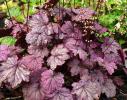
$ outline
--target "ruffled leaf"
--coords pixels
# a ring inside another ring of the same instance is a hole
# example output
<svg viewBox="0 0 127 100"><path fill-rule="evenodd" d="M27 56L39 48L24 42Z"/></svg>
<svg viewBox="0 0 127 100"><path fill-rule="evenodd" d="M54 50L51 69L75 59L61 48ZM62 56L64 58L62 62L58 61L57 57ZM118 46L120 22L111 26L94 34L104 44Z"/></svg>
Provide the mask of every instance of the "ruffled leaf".
<svg viewBox="0 0 127 100"><path fill-rule="evenodd" d="M72 94L71 93L68 89L64 88L61 88L57 90L52 94L47 97L51 97L50 98L49 100L73 100Z"/></svg>
<svg viewBox="0 0 127 100"><path fill-rule="evenodd" d="M5 61L10 53L9 47L6 45L0 45L0 61Z"/></svg>
<svg viewBox="0 0 127 100"><path fill-rule="evenodd" d="M110 38L105 38L104 42L101 47L102 48L102 52L107 53L112 53L112 52L117 54L118 50L122 49L120 47L120 46L114 39Z"/></svg>
<svg viewBox="0 0 127 100"><path fill-rule="evenodd" d="M72 76L78 75L79 74L81 70L80 61L78 59L74 59L68 63L68 66L72 69L70 71Z"/></svg>
<svg viewBox="0 0 127 100"><path fill-rule="evenodd" d="M2 66L0 66L0 75L1 79L0 77L0 83L5 82L6 82L10 83L12 87L15 87L23 81L24 81L28 82L29 81L29 77L30 73L28 69L27 69L23 66L22 65L20 61L18 61L18 57L16 56L8 58L6 62L2 63Z"/></svg>
<svg viewBox="0 0 127 100"><path fill-rule="evenodd" d="M28 56L24 56L21 61L23 65L27 67L29 70L34 71L40 69L41 69L43 61L43 60L40 56L32 55L26 55Z"/></svg>
<svg viewBox="0 0 127 100"><path fill-rule="evenodd" d="M64 77L61 73L55 74L57 73L55 73L51 70L48 70L44 71L41 75L41 84L47 93L51 93L57 89L62 87L62 86L64 82L63 76Z"/></svg>
<svg viewBox="0 0 127 100"><path fill-rule="evenodd" d="M116 68L117 70L117 67L115 63L113 62L108 62L104 61L104 59L98 57L97 60L98 58L99 65L105 67L109 74L112 75L114 72Z"/></svg>
<svg viewBox="0 0 127 100"><path fill-rule="evenodd" d="M106 93L104 94L108 97L114 97L116 94L116 86L114 85L112 80L111 79L107 79L102 86L102 93Z"/></svg>
<svg viewBox="0 0 127 100"><path fill-rule="evenodd" d="M29 54L33 54L39 56L41 56L43 58L47 56L48 56L49 52L49 50L45 47L41 46L37 46L31 45L28 47L28 50Z"/></svg>
<svg viewBox="0 0 127 100"><path fill-rule="evenodd" d="M97 82L85 81L81 80L78 82L76 82L72 84L73 88L72 94L76 94L77 98L77 100L91 100L98 99L101 93L101 89L99 83Z"/></svg>
<svg viewBox="0 0 127 100"><path fill-rule="evenodd" d="M51 41L52 37L48 35L47 36L47 31L43 31L35 29L36 30L34 30L30 32L26 35L26 41L28 44L35 45L39 46L42 45L46 44ZM45 27L44 26L44 28L45 28Z"/></svg>
<svg viewBox="0 0 127 100"><path fill-rule="evenodd" d="M82 34L80 30L78 28L74 27L74 26L70 21L66 21L64 25L63 23L63 27L62 25L61 29L64 34L65 39L66 38L70 38L81 39L82 38Z"/></svg>
<svg viewBox="0 0 127 100"><path fill-rule="evenodd" d="M63 65L68 58L69 60L70 56L68 55L68 51L69 52L67 48L65 48L63 44L62 44L58 45L58 46L53 48L51 52L51 56L48 58L47 62L49 66L50 66L52 70L57 69L55 68L59 65Z"/></svg>
<svg viewBox="0 0 127 100"><path fill-rule="evenodd" d="M81 60L85 60L86 59L88 55L86 51L83 49L84 47L82 43L82 41L78 41L72 38L70 38L66 40L65 43L66 48L68 48L74 55L75 56L79 55L79 57Z"/></svg>
<svg viewBox="0 0 127 100"><path fill-rule="evenodd" d="M24 100L44 100L45 94L43 87L40 87L42 86L38 83L33 83L35 84L29 84L23 87L23 92Z"/></svg>
<svg viewBox="0 0 127 100"><path fill-rule="evenodd" d="M29 21L29 23L30 27L35 28L35 27L40 30L42 28L43 28L44 25L48 24L49 21L46 11L42 11L38 13L32 16L32 17Z"/></svg>
<svg viewBox="0 0 127 100"><path fill-rule="evenodd" d="M82 8L78 9L73 9L72 11L78 15L72 17L72 20L78 21L82 21L86 19L90 19L95 13L95 11L94 11L89 8Z"/></svg>

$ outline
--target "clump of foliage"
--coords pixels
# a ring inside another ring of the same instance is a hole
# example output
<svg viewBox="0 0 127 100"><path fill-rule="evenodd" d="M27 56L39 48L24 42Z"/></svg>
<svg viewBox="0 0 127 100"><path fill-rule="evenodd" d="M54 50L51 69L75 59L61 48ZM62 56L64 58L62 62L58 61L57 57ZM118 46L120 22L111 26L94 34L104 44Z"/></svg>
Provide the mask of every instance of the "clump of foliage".
<svg viewBox="0 0 127 100"><path fill-rule="evenodd" d="M19 88L22 89L23 96L24 100L94 100L94 99L98 100L103 93L109 98L115 96L117 87L124 84L121 78L113 75L116 71L118 71L124 67L120 66L124 64L124 55L120 46L112 37L106 37L101 35L109 31L106 27L101 26L94 18L97 13L89 8L65 8L56 6L57 0L50 0L42 6L38 8L37 12L28 18L27 16L25 23L19 23L12 19L5 21L6 27L12 29L11 35L16 38L15 42L14 40L10 43L5 43L5 42L0 45L0 85L9 89L15 89Z"/></svg>
<svg viewBox="0 0 127 100"><path fill-rule="evenodd" d="M127 5L127 0L84 0L60 0L58 4L64 7L73 7L77 8L82 7L89 7L93 9L97 12L98 19L101 24L102 25L108 28L109 32L106 33L105 36L110 35L109 33L111 32L116 34L115 37L120 44L124 48L126 48L126 44L127 34L126 30L127 26ZM11 15L11 17L19 22L24 22L27 16L28 15L32 15L32 14L36 13L36 9L35 8L39 5L43 4L46 1L44 0L31 0L29 1L25 0L1 0L0 3L0 11L8 12L7 13L7 15ZM7 8L8 5L9 11ZM5 1L6 1L8 2L6 3ZM29 14L28 13L29 11Z"/></svg>

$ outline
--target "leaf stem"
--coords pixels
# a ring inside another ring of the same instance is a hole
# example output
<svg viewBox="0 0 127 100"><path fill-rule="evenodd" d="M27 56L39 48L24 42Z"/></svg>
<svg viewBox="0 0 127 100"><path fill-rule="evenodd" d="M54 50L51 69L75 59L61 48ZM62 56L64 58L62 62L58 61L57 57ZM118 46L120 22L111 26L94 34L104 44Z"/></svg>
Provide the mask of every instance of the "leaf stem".
<svg viewBox="0 0 127 100"><path fill-rule="evenodd" d="M30 1L31 0L27 0L27 19L26 24L28 24L29 14Z"/></svg>
<svg viewBox="0 0 127 100"><path fill-rule="evenodd" d="M7 9L9 15L12 25L14 25L12 19L9 9L9 7L7 3L7 0L5 0L5 2Z"/></svg>

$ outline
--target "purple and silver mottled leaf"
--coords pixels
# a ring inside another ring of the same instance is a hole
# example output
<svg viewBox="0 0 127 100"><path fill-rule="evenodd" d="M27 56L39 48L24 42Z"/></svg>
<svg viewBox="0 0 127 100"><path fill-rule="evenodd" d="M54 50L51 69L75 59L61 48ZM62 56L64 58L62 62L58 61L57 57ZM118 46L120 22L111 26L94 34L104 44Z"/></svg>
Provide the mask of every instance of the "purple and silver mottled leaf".
<svg viewBox="0 0 127 100"><path fill-rule="evenodd" d="M72 84L73 88L72 94L76 94L77 98L77 100L91 100L98 99L101 93L101 88L98 82L87 81L81 80L78 82L76 82Z"/></svg>
<svg viewBox="0 0 127 100"><path fill-rule="evenodd" d="M78 41L72 38L70 38L65 41L65 45L74 55L75 56L79 55L79 57L81 60L85 60L86 59L88 55L84 49L83 50L84 47L82 41L78 40L80 41Z"/></svg>
<svg viewBox="0 0 127 100"><path fill-rule="evenodd" d="M65 38L70 38L81 39L82 38L82 34L80 30L73 25L74 24L69 21L66 21L65 24L62 25L61 30L63 32L65 36Z"/></svg>
<svg viewBox="0 0 127 100"><path fill-rule="evenodd" d="M121 64L122 63L122 59L120 57L118 53L112 53L108 54L110 53L105 53L104 58L105 61L109 62L113 62L117 64Z"/></svg>
<svg viewBox="0 0 127 100"><path fill-rule="evenodd" d="M79 21L83 21L83 20L92 18L92 17L95 13L95 11L94 11L89 8L81 8L77 9L73 9L72 11L76 14L78 14L74 16L73 15L72 20Z"/></svg>
<svg viewBox="0 0 127 100"><path fill-rule="evenodd" d="M41 46L30 45L28 48L28 50L29 54L33 54L39 56L41 56L43 58L48 56L49 52L48 48Z"/></svg>
<svg viewBox="0 0 127 100"><path fill-rule="evenodd" d="M24 85L22 92L23 90L23 94L24 100L44 100L45 94L45 92L42 86L38 83L32 83L34 84L29 84L25 86Z"/></svg>
<svg viewBox="0 0 127 100"><path fill-rule="evenodd" d="M112 75L114 72L116 68L117 70L117 67L115 63L113 62L107 62L103 59L98 57L98 59L97 57L99 65L105 67L109 74Z"/></svg>
<svg viewBox="0 0 127 100"><path fill-rule="evenodd" d="M49 100L73 100L73 97L70 91L68 90L70 89L64 88L60 88L58 89L52 94L48 96L49 98Z"/></svg>
<svg viewBox="0 0 127 100"><path fill-rule="evenodd" d="M31 55L27 55L23 57L21 61L23 65L27 67L30 71L34 71L42 68L43 58L42 60L41 56Z"/></svg>
<svg viewBox="0 0 127 100"><path fill-rule="evenodd" d="M30 73L28 69L23 66L22 65L20 61L18 61L18 57L16 56L8 58L6 62L3 62L1 66L0 67L0 75L1 79L0 77L0 83L5 82L11 83L10 84L13 88L20 84L23 80L24 81L28 82L29 81L29 77Z"/></svg>
<svg viewBox="0 0 127 100"><path fill-rule="evenodd" d="M5 61L10 53L9 47L6 45L0 45L0 61Z"/></svg>
<svg viewBox="0 0 127 100"><path fill-rule="evenodd" d="M47 31L43 31L35 29L36 30L34 30L30 32L26 35L26 42L29 44L33 45L37 45L37 46L46 44L51 41L52 37L48 35L47 36Z"/></svg>
<svg viewBox="0 0 127 100"><path fill-rule="evenodd" d="M41 75L41 84L47 93L51 93L56 90L56 89L61 88L64 83L64 75L60 73L55 74L57 73L55 73L51 70L48 70L44 71Z"/></svg>
<svg viewBox="0 0 127 100"><path fill-rule="evenodd" d="M47 62L51 69L54 70L55 70L57 66L62 65L66 62L65 61L69 59L70 57L68 53L70 51L66 48L65 48L63 44L62 44L58 45L58 46L53 48L51 52L51 56L47 59Z"/></svg>
<svg viewBox="0 0 127 100"><path fill-rule="evenodd" d="M42 67L41 69L36 70L32 72L31 71L30 78L30 83L33 83L31 84L36 83L37 83L41 81L41 74L48 69L46 67Z"/></svg>
<svg viewBox="0 0 127 100"><path fill-rule="evenodd" d="M42 11L38 13L32 16L32 17L29 21L29 25L31 28L35 28L39 29L43 28L43 26L48 24L49 21L48 16L46 11Z"/></svg>
<svg viewBox="0 0 127 100"><path fill-rule="evenodd" d="M102 50L102 52L107 53L111 53L111 52L115 53L119 52L117 51L121 49L120 45L113 39L111 38L106 38L105 37L104 42L101 46Z"/></svg>
<svg viewBox="0 0 127 100"><path fill-rule="evenodd" d="M74 59L68 63L68 66L72 69L70 71L72 76L78 75L79 74L81 70L80 61L78 59Z"/></svg>
<svg viewBox="0 0 127 100"><path fill-rule="evenodd" d="M108 97L114 97L116 94L116 86L114 85L112 80L111 79L107 79L102 86L102 93L106 93L104 94Z"/></svg>

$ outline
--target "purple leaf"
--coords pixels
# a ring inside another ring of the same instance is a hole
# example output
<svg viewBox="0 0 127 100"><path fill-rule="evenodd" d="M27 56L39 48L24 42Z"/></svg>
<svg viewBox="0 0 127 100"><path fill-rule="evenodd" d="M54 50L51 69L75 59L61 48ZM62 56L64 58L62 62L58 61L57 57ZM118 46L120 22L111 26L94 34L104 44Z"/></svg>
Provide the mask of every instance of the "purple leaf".
<svg viewBox="0 0 127 100"><path fill-rule="evenodd" d="M30 32L26 35L26 41L28 44L37 45L37 46L46 44L51 41L52 37L48 35L47 36L47 31L43 31L35 29L36 30L34 30Z"/></svg>
<svg viewBox="0 0 127 100"><path fill-rule="evenodd" d="M50 99L48 100L73 100L72 94L71 93L68 89L64 88L60 88L56 90L53 94L49 95Z"/></svg>
<svg viewBox="0 0 127 100"><path fill-rule="evenodd" d="M38 83L33 83L35 84L29 84L23 87L23 94L24 100L44 100L45 94L43 87L40 87L42 86Z"/></svg>
<svg viewBox="0 0 127 100"><path fill-rule="evenodd" d="M57 69L55 68L59 65L63 65L68 58L69 60L70 56L68 55L68 51L69 52L67 48L65 48L63 44L62 44L58 45L58 46L53 48L51 52L51 56L48 58L47 62L50 67L52 70Z"/></svg>
<svg viewBox="0 0 127 100"><path fill-rule="evenodd" d="M79 55L79 57L81 60L85 60L86 59L88 55L84 49L83 50L83 46L82 41L78 41L72 38L69 39L68 38L65 42L65 45L74 55L75 56Z"/></svg>
<svg viewBox="0 0 127 100"><path fill-rule="evenodd" d="M32 17L29 21L29 23L30 27L39 29L39 31L42 27L43 29L43 26L48 24L49 21L47 13L44 11L42 11L38 13L32 16Z"/></svg>
<svg viewBox="0 0 127 100"><path fill-rule="evenodd" d="M12 20L5 19L5 26L8 28L12 28L14 26L12 25L17 23L15 20L10 21ZM13 21L13 24L12 23Z"/></svg>
<svg viewBox="0 0 127 100"><path fill-rule="evenodd" d="M55 15L55 18L57 21L62 20L63 20L63 19L67 14L68 13L72 13L66 10L68 9L66 9L62 7L56 7L58 6L54 7L55 8L51 9L51 13L54 17Z"/></svg>
<svg viewBox="0 0 127 100"><path fill-rule="evenodd" d="M80 72L80 79L84 81L87 81L93 79L91 77L88 69L82 68Z"/></svg>
<svg viewBox="0 0 127 100"><path fill-rule="evenodd" d="M114 52L112 53L117 53L119 49L121 49L120 45L113 39L111 38L105 38L104 42L101 46L103 52L105 53L109 53Z"/></svg>
<svg viewBox="0 0 127 100"><path fill-rule="evenodd" d="M113 74L115 69L117 69L117 67L115 63L113 62L109 63L105 63L105 65L104 65L109 74L112 75Z"/></svg>
<svg viewBox="0 0 127 100"><path fill-rule="evenodd" d="M78 21L82 21L83 20L92 18L92 16L96 13L94 11L89 8L82 8L78 9L73 9L72 11L78 15L72 17L72 20Z"/></svg>
<svg viewBox="0 0 127 100"><path fill-rule="evenodd" d="M91 100L98 99L101 93L101 88L98 82L85 81L81 80L78 82L76 82L72 84L73 88L72 94L76 94L77 98L77 100Z"/></svg>
<svg viewBox="0 0 127 100"><path fill-rule="evenodd" d="M64 78L63 74L59 73L57 74L55 73L51 70L48 70L44 71L41 75L41 85L43 86L47 93L51 93L56 90L56 89L61 88L64 83L64 81L63 76Z"/></svg>
<svg viewBox="0 0 127 100"><path fill-rule="evenodd" d="M41 56L43 58L48 56L49 52L49 51L46 47L40 46L30 45L28 48L28 50L29 54L33 54L39 56Z"/></svg>
<svg viewBox="0 0 127 100"><path fill-rule="evenodd" d="M104 94L108 97L114 97L116 94L116 86L114 85L112 80L111 79L107 79L102 86L102 93L106 93Z"/></svg>
<svg viewBox="0 0 127 100"><path fill-rule="evenodd" d="M6 82L10 83L13 88L15 87L23 81L29 82L27 81L29 81L29 77L30 73L28 70L29 69L27 69L23 66L22 65L20 61L18 61L18 57L16 56L8 58L6 62L2 63L2 65L0 67L0 75L1 79L0 77L0 83L5 82Z"/></svg>
<svg viewBox="0 0 127 100"><path fill-rule="evenodd" d="M79 55L79 57L81 60L85 60L86 59L88 55L87 52L84 52L86 51L80 48L77 48L77 51L75 48L74 52L73 50L74 56Z"/></svg>
<svg viewBox="0 0 127 100"><path fill-rule="evenodd" d="M107 32L107 28L104 27L99 24L100 23L95 22L94 24L95 30L99 32L101 34L105 32Z"/></svg>
<svg viewBox="0 0 127 100"><path fill-rule="evenodd" d="M36 83L41 81L41 73L47 70L46 66L45 68L44 66L43 68L36 70L32 72L31 71L30 78L30 83L33 83L31 84Z"/></svg>
<svg viewBox="0 0 127 100"><path fill-rule="evenodd" d="M47 29L48 35L50 35L54 33L59 33L59 26L60 28L59 24L55 23L50 23L47 25Z"/></svg>
<svg viewBox="0 0 127 100"><path fill-rule="evenodd" d="M40 56L32 55L26 55L28 56L24 56L21 61L23 65L27 67L30 71L34 71L40 69L41 69L43 61L43 60Z"/></svg>
<svg viewBox="0 0 127 100"><path fill-rule="evenodd" d="M101 84L103 84L105 81L105 77L107 77L107 75L106 75L99 70L94 70L94 71L90 73L91 80L93 81L97 81Z"/></svg>
<svg viewBox="0 0 127 100"><path fill-rule="evenodd" d="M22 52L23 50L23 49L17 46L9 46L9 49L11 53L10 52L9 56L13 56Z"/></svg>
<svg viewBox="0 0 127 100"><path fill-rule="evenodd" d="M5 61L10 53L9 47L6 45L0 45L0 61Z"/></svg>
<svg viewBox="0 0 127 100"><path fill-rule="evenodd" d="M110 53L105 53L104 58L105 61L108 62L113 62L117 64L121 64L122 63L122 59L120 57L118 53L112 53L108 54Z"/></svg>
<svg viewBox="0 0 127 100"><path fill-rule="evenodd" d="M68 63L68 66L72 69L70 71L72 76L78 75L79 74L81 70L80 61L78 59L74 59Z"/></svg>
<svg viewBox="0 0 127 100"><path fill-rule="evenodd" d="M105 67L109 74L112 75L113 74L115 69L117 69L117 67L115 63L113 62L107 62L103 59L99 57L97 58L98 60L99 65Z"/></svg>
<svg viewBox="0 0 127 100"><path fill-rule="evenodd" d="M12 37L19 38L21 33L21 36L24 34L22 33L26 31L26 26L22 24L16 23L18 24L15 24L14 28L13 26L13 31L10 33L14 36Z"/></svg>
<svg viewBox="0 0 127 100"><path fill-rule="evenodd" d="M63 26L61 28L62 32L65 34L65 38L68 37L66 38L70 38L81 39L82 38L82 34L80 30L73 25L74 24L69 21L66 21L64 25L63 23Z"/></svg>

